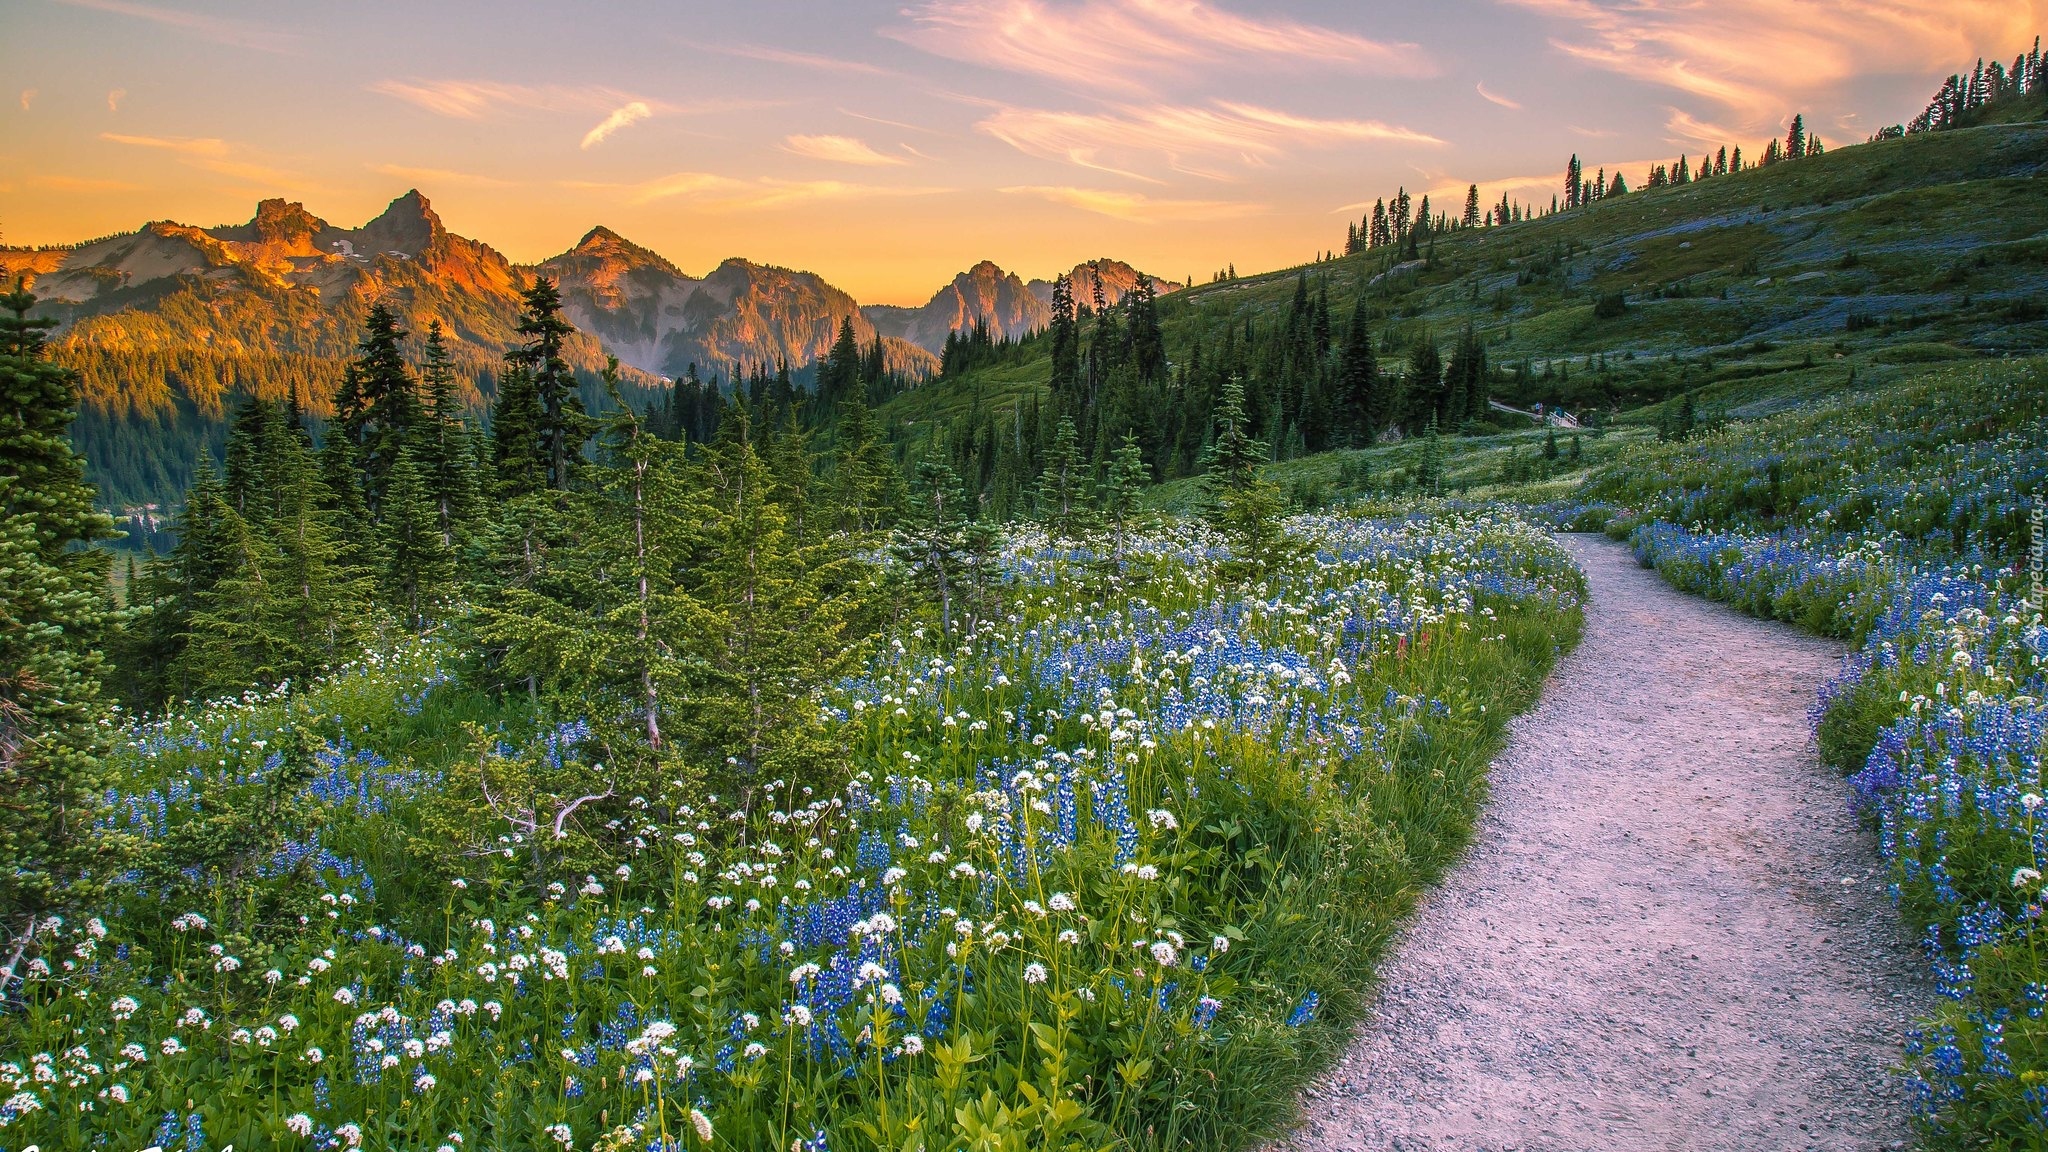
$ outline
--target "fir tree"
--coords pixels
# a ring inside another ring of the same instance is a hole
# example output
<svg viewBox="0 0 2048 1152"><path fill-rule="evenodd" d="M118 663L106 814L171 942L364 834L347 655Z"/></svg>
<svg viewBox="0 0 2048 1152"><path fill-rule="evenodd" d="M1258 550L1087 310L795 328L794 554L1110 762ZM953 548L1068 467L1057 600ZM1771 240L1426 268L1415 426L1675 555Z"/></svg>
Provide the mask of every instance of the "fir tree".
<svg viewBox="0 0 2048 1152"><path fill-rule="evenodd" d="M865 384L862 378L862 358L850 316L842 318L837 336L828 354L819 367L817 387L818 402L823 414L828 416L834 413L852 397L860 395L864 402L867 398Z"/></svg>
<svg viewBox="0 0 2048 1152"><path fill-rule="evenodd" d="M1211 443L1203 459L1204 514L1209 523L1231 543L1232 559L1226 570L1234 576L1257 576L1284 558L1285 537L1281 522L1286 508L1279 489L1262 476L1262 467L1268 457L1268 447L1251 436L1242 381L1234 375L1225 384L1214 410Z"/></svg>
<svg viewBox="0 0 2048 1152"><path fill-rule="evenodd" d="M858 534L874 531L889 522L895 510L898 479L881 426L865 403L856 396L838 416L830 491L843 529Z"/></svg>
<svg viewBox="0 0 2048 1152"><path fill-rule="evenodd" d="M225 448L225 486L229 503L246 518L263 519L265 500L275 500L268 475L273 439L282 431L272 404L248 394L239 401L231 417Z"/></svg>
<svg viewBox="0 0 2048 1152"><path fill-rule="evenodd" d="M382 582L387 599L412 629L424 629L431 611L450 595L454 578L454 553L435 500L428 474L410 445L401 449L389 475L382 523L384 566Z"/></svg>
<svg viewBox="0 0 2048 1152"><path fill-rule="evenodd" d="M1110 539L1112 560L1121 568L1127 551L1130 536L1136 527L1142 490L1150 483L1151 477L1135 434L1126 431L1120 446L1111 460L1108 477L1104 487L1103 516Z"/></svg>
<svg viewBox="0 0 2048 1152"><path fill-rule="evenodd" d="M101 819L107 729L101 724L101 655L106 629L107 554L91 545L115 535L111 519L93 508L94 493L69 437L77 409L77 376L46 359L44 335L53 322L28 317L37 299L20 285L0 296L0 574L0 755L0 1001L6 1000L24 957L39 947L37 929L49 916L83 906L105 881L120 840Z"/></svg>
<svg viewBox="0 0 2048 1152"><path fill-rule="evenodd" d="M452 549L477 515L478 494L473 451L440 321L430 323L425 343L421 380L424 404L422 434L417 440L416 453L444 546Z"/></svg>
<svg viewBox="0 0 2048 1152"><path fill-rule="evenodd" d="M1337 425L1343 430L1348 444L1355 448L1371 444L1386 415L1386 410L1365 299L1362 295L1357 299L1340 354L1335 388L1338 411Z"/></svg>
<svg viewBox="0 0 2048 1152"><path fill-rule="evenodd" d="M575 378L563 354L564 342L575 330L561 315L561 299L553 280L537 276L534 285L523 294L524 313L516 330L527 342L507 358L526 370L539 410L535 450L548 490L567 491L592 427L579 397Z"/></svg>
<svg viewBox="0 0 2048 1152"><path fill-rule="evenodd" d="M1086 526L1089 497L1087 490L1088 479L1079 448L1077 429L1071 417L1060 416L1052 445L1047 450L1036 494L1039 515L1053 540L1064 541L1079 535Z"/></svg>
<svg viewBox="0 0 2048 1152"><path fill-rule="evenodd" d="M906 514L896 529L892 549L915 583L938 599L942 632L952 632L953 595L961 576L963 533L966 524L965 503L959 476L948 463L929 457L919 462L911 499Z"/></svg>
<svg viewBox="0 0 2048 1152"><path fill-rule="evenodd" d="M1426 495L1440 495L1444 464L1444 452L1436 419L1432 417L1424 434L1417 469L1417 484Z"/></svg>
<svg viewBox="0 0 2048 1152"><path fill-rule="evenodd" d="M531 371L509 354L498 382L490 430L497 494L506 501L537 492L546 487L547 474L541 436L543 410Z"/></svg>
<svg viewBox="0 0 2048 1152"><path fill-rule="evenodd" d="M1477 188L1475 183L1469 187L1462 219L1462 226L1466 228L1474 228L1479 226L1481 217Z"/></svg>
<svg viewBox="0 0 2048 1152"><path fill-rule="evenodd" d="M359 347L360 356L352 363L335 398L336 425L340 434L352 442L362 474L364 498L371 515L378 514L390 469L419 417L419 406L410 372L403 357L402 342L408 333L399 327L396 315L379 302L369 309Z"/></svg>

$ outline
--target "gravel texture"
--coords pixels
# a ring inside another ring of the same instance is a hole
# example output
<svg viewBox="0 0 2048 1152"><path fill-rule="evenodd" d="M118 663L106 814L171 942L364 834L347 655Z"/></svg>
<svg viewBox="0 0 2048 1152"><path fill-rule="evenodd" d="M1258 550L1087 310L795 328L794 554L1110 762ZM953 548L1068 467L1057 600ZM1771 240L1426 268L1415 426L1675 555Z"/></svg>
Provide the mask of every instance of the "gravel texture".
<svg viewBox="0 0 2048 1152"><path fill-rule="evenodd" d="M1816 759L1805 714L1819 682L1836 668L1841 647L1675 591L1604 536L1562 536L1587 574L1591 592L1582 644L1556 667L1538 707L1514 722L1472 850L1428 897L1381 969L1377 1000L1345 1058L1301 1100L1301 1122L1277 1150L1882 1149L1909 1145L1908 1113L1895 1075L1904 1028L1927 1001L1920 965L1886 898L1873 850L1845 805L1846 784Z"/></svg>

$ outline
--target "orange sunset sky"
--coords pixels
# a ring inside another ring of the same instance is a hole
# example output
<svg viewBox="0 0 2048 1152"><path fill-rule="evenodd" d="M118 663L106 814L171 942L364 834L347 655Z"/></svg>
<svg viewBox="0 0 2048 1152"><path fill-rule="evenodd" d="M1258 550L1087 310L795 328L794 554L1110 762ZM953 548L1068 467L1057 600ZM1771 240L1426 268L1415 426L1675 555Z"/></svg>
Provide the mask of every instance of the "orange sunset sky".
<svg viewBox="0 0 2048 1152"><path fill-rule="evenodd" d="M0 241L14 245L74 242L165 218L206 226L248 219L258 198L282 195L343 226L362 223L410 186L424 191L452 229L527 262L561 251L601 222L699 275L728 255L817 271L866 303L917 303L978 258L1036 277L1106 254L1170 278L1288 266L1341 243L1347 218L1398 186L1461 202L1465 184L1547 206L1569 154L1639 177L1647 163L1739 143L1752 156L1798 111L1831 146L1914 116L1943 76L1983 57L2011 60L2046 22L2048 0L1453 0L1423 4L1110 0L538 4L141 2L137 0L9 0L0 11L0 69L13 89L0 109Z"/></svg>

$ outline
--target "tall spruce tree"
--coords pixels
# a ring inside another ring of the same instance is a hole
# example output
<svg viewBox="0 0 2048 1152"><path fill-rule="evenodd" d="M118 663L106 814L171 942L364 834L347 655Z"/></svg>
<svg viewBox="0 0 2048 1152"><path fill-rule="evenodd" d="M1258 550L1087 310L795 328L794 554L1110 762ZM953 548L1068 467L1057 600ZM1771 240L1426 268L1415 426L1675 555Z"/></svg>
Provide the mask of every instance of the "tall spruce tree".
<svg viewBox="0 0 2048 1152"><path fill-rule="evenodd" d="M408 333L400 327L394 313L380 301L369 308L357 358L352 364L335 396L336 427L353 445L362 474L364 500L372 516L378 516L389 472L421 414L412 376L403 356L403 342Z"/></svg>
<svg viewBox="0 0 2048 1152"><path fill-rule="evenodd" d="M1103 522L1109 537L1111 559L1120 569L1123 565L1131 536L1138 525L1141 494L1152 478L1135 434L1127 432L1112 459L1103 491Z"/></svg>
<svg viewBox="0 0 2048 1152"><path fill-rule="evenodd" d="M919 462L907 510L895 529L892 550L918 587L931 593L939 601L941 630L952 632L953 602L962 574L964 532L967 522L965 495L957 472L933 451Z"/></svg>
<svg viewBox="0 0 2048 1152"><path fill-rule="evenodd" d="M1047 449L1036 495L1039 517L1045 523L1049 535L1057 542L1078 536L1087 526L1089 498L1086 465L1079 448L1078 431L1071 417L1062 415L1059 419L1053 441Z"/></svg>
<svg viewBox="0 0 2048 1152"><path fill-rule="evenodd" d="M539 408L535 450L547 490L567 492L593 428L586 414L573 373L564 355L565 342L576 331L562 315L560 296L554 281L542 275L522 296L524 311L516 330L526 341L507 358L525 370Z"/></svg>
<svg viewBox="0 0 2048 1152"><path fill-rule="evenodd" d="M20 284L0 296L0 574L0 754L0 1001L6 998L25 958L42 943L37 930L50 916L83 906L106 880L119 840L101 820L107 729L100 724L102 659L107 609L107 554L91 545L115 535L112 520L93 506L94 493L68 435L77 411L77 376L46 359L44 335L53 322L28 316L37 299Z"/></svg>
<svg viewBox="0 0 2048 1152"><path fill-rule="evenodd" d="M421 435L416 438L415 453L445 548L454 548L478 513L478 492L473 449L461 400L457 394L454 370L439 320L430 323L425 341L421 381L423 405Z"/></svg>
<svg viewBox="0 0 2048 1152"><path fill-rule="evenodd" d="M682 737L707 766L711 783L736 795L744 808L758 803L769 781L824 785L838 750L820 725L815 693L846 672L855 649L848 589L861 585L843 538L800 547L788 531L788 518L774 497L776 481L753 447L743 413L727 419L698 464L690 488L702 494L701 535L691 576L692 592L677 620L686 625L687 700L682 712Z"/></svg>
<svg viewBox="0 0 2048 1152"><path fill-rule="evenodd" d="M1385 413L1366 300L1362 294L1357 300L1339 357L1336 386L1336 395L1339 414L1336 421L1350 447L1363 447L1372 443Z"/></svg>
<svg viewBox="0 0 2048 1152"><path fill-rule="evenodd" d="M423 630L435 609L451 595L455 576L455 556L450 536L446 533L429 474L411 445L402 447L388 477L384 512L380 526L384 545L382 583L387 601L413 630Z"/></svg>

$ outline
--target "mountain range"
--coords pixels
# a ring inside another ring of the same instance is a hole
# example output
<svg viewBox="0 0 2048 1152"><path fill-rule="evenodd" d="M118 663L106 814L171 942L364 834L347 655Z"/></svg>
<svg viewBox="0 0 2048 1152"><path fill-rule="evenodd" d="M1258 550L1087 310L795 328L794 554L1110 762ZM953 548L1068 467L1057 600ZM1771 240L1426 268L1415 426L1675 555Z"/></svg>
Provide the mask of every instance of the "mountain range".
<svg viewBox="0 0 2048 1152"><path fill-rule="evenodd" d="M635 405L653 400L694 365L705 379L787 364L801 379L830 349L845 321L865 348L880 340L887 368L915 382L936 373L947 334L984 318L999 335L1020 336L1049 322L1052 282L1023 280L985 261L958 275L919 308L862 304L818 275L732 258L698 278L605 227L592 228L571 250L533 265L517 265L488 245L450 232L424 195L412 189L360 228L339 227L284 199L263 200L247 223L206 228L165 220L83 243L39 248L0 248L0 278L24 277L41 299L36 312L59 322L52 339L54 357L80 372L83 405L74 435L112 507L167 502L188 485L199 446L219 445L226 413L238 394L298 401L314 414L324 414L373 303L384 302L414 334L439 320L470 403L482 405L504 352L519 341L520 294L541 274L558 280L568 318L579 328L566 350L590 403L604 403L597 375L610 354L623 364L621 391ZM1087 303L1099 281L1106 300L1120 299L1143 274L1106 258L1076 267L1076 301ZM1153 277L1156 292L1180 287Z"/></svg>
<svg viewBox="0 0 2048 1152"><path fill-rule="evenodd" d="M890 368L914 379L930 375L948 334L984 320L997 335L1019 337L1050 321L1051 280L1026 281L986 260L961 273L920 306L863 305L818 275L731 257L700 278L604 226L592 228L572 249L531 266L516 265L487 245L449 232L424 196L414 189L360 228L341 228L284 199L264 200L248 223L206 228L165 221L79 244L35 249L0 249L0 267L29 278L46 314L60 321L58 346L89 357L93 349L203 350L214 356L348 356L362 313L377 299L394 306L415 331L438 318L460 359L492 363L511 341L520 292L538 274L558 281L569 318L593 340L579 350L579 366L594 367L606 352L650 377L678 377L693 363L704 373L729 373L733 365L809 365L827 354L844 320L864 346L881 339ZM1073 268L1076 301L1089 304L1099 283L1106 302L1115 303L1144 277L1162 294L1182 286L1103 258ZM215 408L218 397L202 386L191 398L200 409ZM144 392L157 391L149 381L130 381Z"/></svg>

